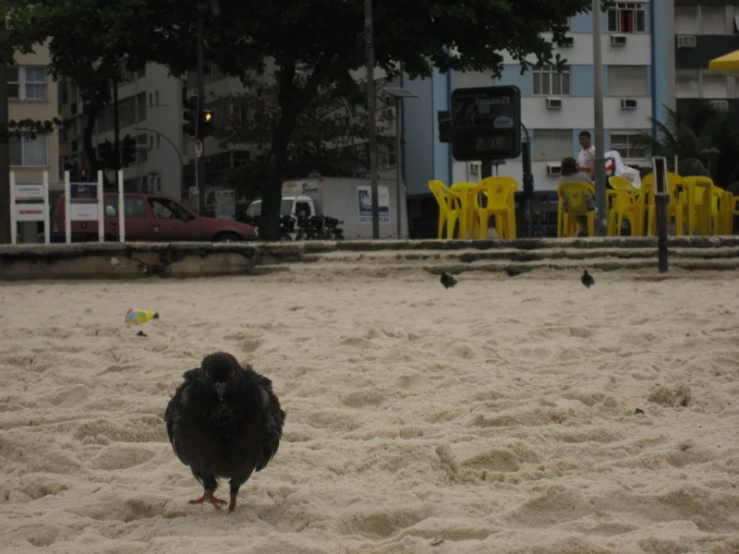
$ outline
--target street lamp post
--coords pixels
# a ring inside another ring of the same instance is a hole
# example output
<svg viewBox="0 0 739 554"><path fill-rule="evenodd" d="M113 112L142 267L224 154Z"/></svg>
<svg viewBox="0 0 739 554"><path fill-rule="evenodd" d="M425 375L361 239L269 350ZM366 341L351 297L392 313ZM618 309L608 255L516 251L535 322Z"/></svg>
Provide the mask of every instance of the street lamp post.
<svg viewBox="0 0 739 554"><path fill-rule="evenodd" d="M149 128L134 126L133 128L138 131L151 132L162 138L172 146L179 160L180 164L180 185L181 187L180 200L184 199L184 164L182 156L174 142L170 138L163 134L158 131Z"/></svg>
<svg viewBox="0 0 739 554"><path fill-rule="evenodd" d="M402 135L401 116L402 98L417 98L417 94L403 88L397 87L384 87L383 92L394 97L396 108L396 201L397 223L397 237L400 241L402 237L402 216L403 212L402 207L401 187L402 181L402 163L401 165L402 153L401 143Z"/></svg>

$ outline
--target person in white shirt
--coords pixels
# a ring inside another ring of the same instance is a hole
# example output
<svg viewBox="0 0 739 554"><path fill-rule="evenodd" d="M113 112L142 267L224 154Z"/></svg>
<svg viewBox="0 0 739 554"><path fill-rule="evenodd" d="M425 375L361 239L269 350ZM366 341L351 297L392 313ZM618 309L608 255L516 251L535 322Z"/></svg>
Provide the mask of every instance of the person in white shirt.
<svg viewBox="0 0 739 554"><path fill-rule="evenodd" d="M594 175L595 149L591 142L591 134L587 131L582 131L579 135L579 140L581 147L577 159L577 167L578 171L587 174L592 181Z"/></svg>

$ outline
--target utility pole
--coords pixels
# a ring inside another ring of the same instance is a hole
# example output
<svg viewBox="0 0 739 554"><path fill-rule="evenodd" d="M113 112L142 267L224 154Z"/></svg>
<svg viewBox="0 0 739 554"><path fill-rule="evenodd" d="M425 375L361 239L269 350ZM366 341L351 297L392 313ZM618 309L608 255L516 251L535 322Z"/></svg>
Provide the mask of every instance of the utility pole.
<svg viewBox="0 0 739 554"><path fill-rule="evenodd" d="M197 81L197 114L195 126L196 137L201 143L201 160L195 159L196 180L199 196L199 214L204 216L206 199L206 178L205 135L203 128L203 116L206 107L203 75L204 71L204 15L209 14L216 16L221 15L218 0L200 0L197 5L198 14L197 25L197 60L196 75Z"/></svg>
<svg viewBox="0 0 739 554"><path fill-rule="evenodd" d="M6 133L0 133L0 244L6 244L11 242L10 223L10 187L9 140ZM8 97L7 74L7 65L9 61L2 56L0 60L0 122L9 123ZM0 25L0 55L6 51L6 42L7 38L5 21L7 4L0 1L0 15L2 19Z"/></svg>
<svg viewBox="0 0 739 554"><path fill-rule="evenodd" d="M7 244L11 242L10 223L10 187L9 140L7 136L7 131L0 134L0 244ZM0 58L0 122L9 122L8 97L8 93L6 65L6 60Z"/></svg>
<svg viewBox="0 0 739 554"><path fill-rule="evenodd" d="M364 28L365 34L366 58L368 118L369 164L370 179L371 183L372 219L373 238L377 240L380 236L379 215L379 206L377 168L376 110L376 96L374 78L373 24L372 19L372 0L365 0L365 24Z"/></svg>
<svg viewBox="0 0 739 554"><path fill-rule="evenodd" d="M120 146L120 133L119 110L118 81L117 74L112 80L113 93L114 129L114 150L116 154L115 158L116 162L114 170L115 172L116 190L119 190L120 184L119 182L118 184L119 172L122 166L121 157L122 159L122 154Z"/></svg>
<svg viewBox="0 0 739 554"><path fill-rule="evenodd" d="M602 74L601 13L601 0L593 0L593 45L594 67L594 105L595 151L594 170L596 214L596 235L602 237L607 235L606 192L606 176L604 152L605 143Z"/></svg>
<svg viewBox="0 0 739 554"><path fill-rule="evenodd" d="M201 160L196 160L196 164L195 168L197 173L198 189L198 196L199 212L201 216L205 214L206 198L206 182L204 141L202 134L201 115L205 107L203 74L204 70L204 25L203 18L209 9L209 5L199 1L197 8L198 8L197 30L197 59L196 63L197 93L197 110L195 127L197 140L202 142L203 153Z"/></svg>

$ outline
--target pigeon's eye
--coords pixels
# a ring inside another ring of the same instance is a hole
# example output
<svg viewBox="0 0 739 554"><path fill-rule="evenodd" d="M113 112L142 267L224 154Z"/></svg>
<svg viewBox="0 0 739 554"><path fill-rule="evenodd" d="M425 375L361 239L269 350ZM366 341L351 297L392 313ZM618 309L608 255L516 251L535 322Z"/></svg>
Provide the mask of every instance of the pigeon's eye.
<svg viewBox="0 0 739 554"><path fill-rule="evenodd" d="M210 378L210 373L207 369L206 372L206 377Z"/></svg>
<svg viewBox="0 0 739 554"><path fill-rule="evenodd" d="M230 377L234 377L235 375L235 370L232 369L230 375Z"/></svg>

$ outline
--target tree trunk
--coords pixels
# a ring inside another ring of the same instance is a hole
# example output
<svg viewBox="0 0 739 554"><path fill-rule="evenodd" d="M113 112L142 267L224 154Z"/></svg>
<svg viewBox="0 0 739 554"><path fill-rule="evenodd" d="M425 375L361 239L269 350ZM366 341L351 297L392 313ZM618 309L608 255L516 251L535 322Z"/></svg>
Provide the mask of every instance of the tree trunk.
<svg viewBox="0 0 739 554"><path fill-rule="evenodd" d="M267 176L262 186L262 201L259 230L262 240L280 241L280 216L282 185L284 174L288 164L288 146L297 125L298 116L316 95L319 84L326 74L334 52L326 50L319 60L303 88L297 88L293 82L296 72L296 60L291 54L277 61L280 68L279 79L278 103L281 109L280 119L272 139L271 146L267 161Z"/></svg>
<svg viewBox="0 0 739 554"><path fill-rule="evenodd" d="M276 131L273 138L267 164L267 177L262 186L262 202L259 228L260 236L263 240L280 241L280 214L283 176L288 162L288 146L297 123L297 103L294 99L282 105L282 111Z"/></svg>

